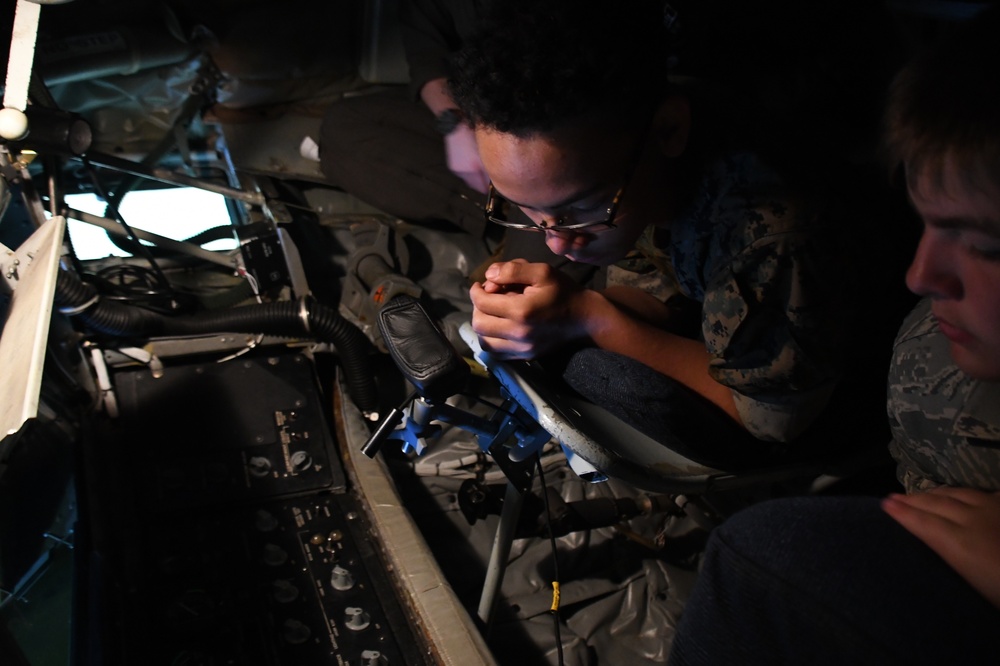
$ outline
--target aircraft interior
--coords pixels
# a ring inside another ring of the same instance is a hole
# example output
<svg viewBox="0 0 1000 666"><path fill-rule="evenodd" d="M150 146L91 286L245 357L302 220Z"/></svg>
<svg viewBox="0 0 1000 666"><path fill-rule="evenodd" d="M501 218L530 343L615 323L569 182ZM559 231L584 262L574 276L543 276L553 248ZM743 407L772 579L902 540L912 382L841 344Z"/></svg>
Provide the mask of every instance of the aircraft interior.
<svg viewBox="0 0 1000 666"><path fill-rule="evenodd" d="M3 423L0 445L0 663L4 666L252 666L508 664L664 664L708 534L729 512L765 497L796 493L881 492L895 483L882 432L852 455L719 469L666 448L563 387L535 363L494 359L470 329L469 279L497 248L453 225L401 219L328 182L317 157L324 112L342 100L408 84L394 0L161 0L6 0L0 7L0 29L10 41L0 133L0 234L5 320L0 345ZM810 94L818 124L843 120L844 149L867 167L869 109L896 64L925 34L969 15L979 2L899 1L829 3L690 1L675 4L687 49L678 56L681 72L765 83ZM143 194L178 195L183 192L210 195L219 212L195 232L180 232L180 218L197 218L166 197L144 209L125 206ZM737 56L778 35L787 38L779 53ZM86 254L83 233L96 233L109 249ZM146 225L154 207L167 214L166 224ZM835 109L817 91L839 96Z"/></svg>

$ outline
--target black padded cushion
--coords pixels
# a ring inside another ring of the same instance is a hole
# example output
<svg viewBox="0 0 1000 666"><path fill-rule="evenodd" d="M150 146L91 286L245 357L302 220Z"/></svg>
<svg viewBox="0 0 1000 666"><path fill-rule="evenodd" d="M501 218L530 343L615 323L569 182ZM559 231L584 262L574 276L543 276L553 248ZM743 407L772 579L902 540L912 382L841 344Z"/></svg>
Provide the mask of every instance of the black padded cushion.
<svg viewBox="0 0 1000 666"><path fill-rule="evenodd" d="M395 297L378 312L378 326L390 355L401 372L422 397L432 402L442 401L463 390L470 374L469 366L415 298L407 295L400 295Z"/></svg>

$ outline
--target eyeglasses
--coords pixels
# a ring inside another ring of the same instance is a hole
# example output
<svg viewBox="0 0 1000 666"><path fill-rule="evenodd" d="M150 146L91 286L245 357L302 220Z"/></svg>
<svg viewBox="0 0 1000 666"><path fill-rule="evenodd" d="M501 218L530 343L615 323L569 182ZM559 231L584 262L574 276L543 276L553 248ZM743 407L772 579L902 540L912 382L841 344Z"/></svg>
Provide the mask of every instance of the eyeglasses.
<svg viewBox="0 0 1000 666"><path fill-rule="evenodd" d="M542 225L526 217L526 222L511 221L508 217L508 212L514 205L498 193L490 181L484 213L487 221L509 228L532 231L548 231L577 230L587 228L615 228L614 220L617 215L618 206L625 189L625 183L620 187L614 197L604 216L596 220L583 220L574 214L566 214L557 216L548 223L544 219Z"/></svg>
<svg viewBox="0 0 1000 666"><path fill-rule="evenodd" d="M570 213L557 216L550 222L544 219L542 225L527 217L525 222L509 220L508 213L514 205L497 192L490 180L484 212L486 221L509 228L531 231L568 231L584 229L615 228L614 221L617 215L620 202L642 156L647 132L643 132L641 138L622 184L617 191L603 216L597 219L580 219L591 215L580 213Z"/></svg>

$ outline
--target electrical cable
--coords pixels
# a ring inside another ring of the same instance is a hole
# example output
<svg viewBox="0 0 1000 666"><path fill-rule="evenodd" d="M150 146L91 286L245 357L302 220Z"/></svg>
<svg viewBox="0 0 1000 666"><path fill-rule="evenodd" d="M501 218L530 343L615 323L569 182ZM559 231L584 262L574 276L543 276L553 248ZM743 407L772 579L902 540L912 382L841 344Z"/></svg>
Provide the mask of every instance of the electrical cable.
<svg viewBox="0 0 1000 666"><path fill-rule="evenodd" d="M166 288L160 285L156 273L146 266L123 263L106 266L87 279L99 288L103 298L136 305L166 314L170 314L193 311L196 305L196 299L193 294L185 293L173 287Z"/></svg>
<svg viewBox="0 0 1000 666"><path fill-rule="evenodd" d="M113 217L123 228L136 253L146 259L164 287L170 289L169 282L147 246L142 243L125 220L101 183L94 166L85 155L80 158L98 194L105 202Z"/></svg>

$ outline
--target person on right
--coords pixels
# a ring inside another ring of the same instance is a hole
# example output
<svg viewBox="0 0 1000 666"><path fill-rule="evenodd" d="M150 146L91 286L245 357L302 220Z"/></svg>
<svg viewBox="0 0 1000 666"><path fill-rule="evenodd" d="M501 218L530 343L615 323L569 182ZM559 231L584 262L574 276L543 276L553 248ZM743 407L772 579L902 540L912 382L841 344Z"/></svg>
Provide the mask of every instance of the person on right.
<svg viewBox="0 0 1000 666"><path fill-rule="evenodd" d="M1000 6L993 5L969 20L931 51L914 59L893 82L887 103L885 141L892 164L902 166L910 201L923 223L923 233L906 277L907 287L923 298L898 331L889 374L888 409L900 490L885 497L803 497L764 501L732 516L711 534L698 578L673 638L669 663L675 666L698 664L1000 664L1000 78L992 75L989 65L1000 61Z"/></svg>

